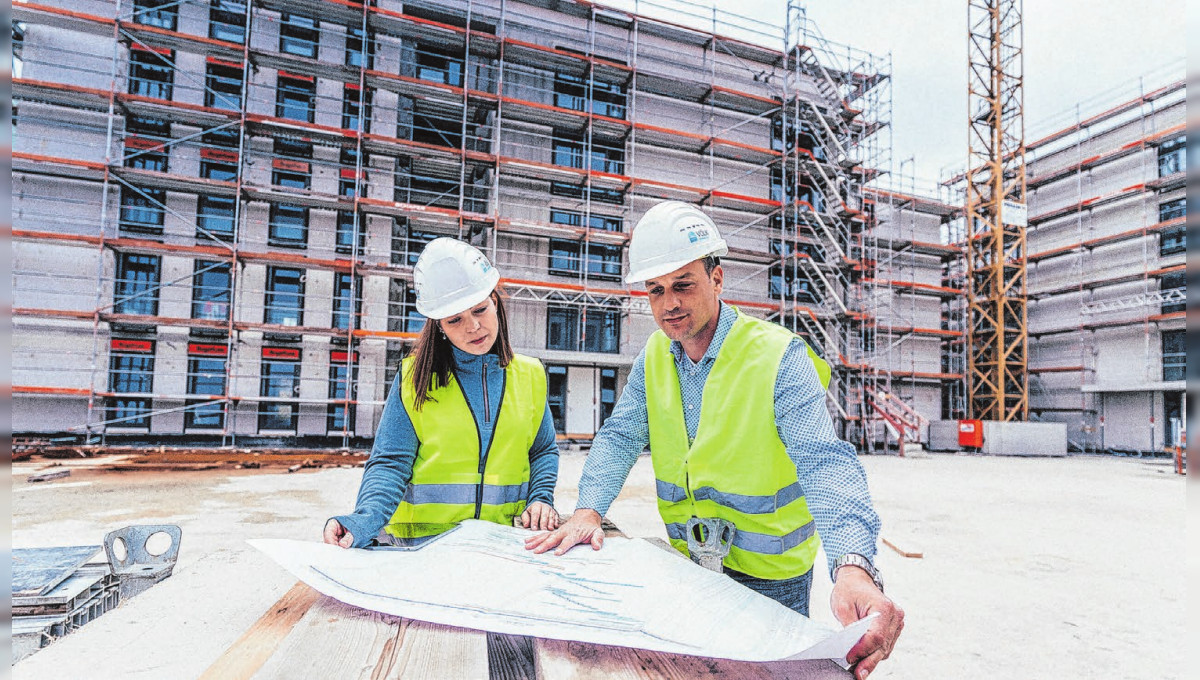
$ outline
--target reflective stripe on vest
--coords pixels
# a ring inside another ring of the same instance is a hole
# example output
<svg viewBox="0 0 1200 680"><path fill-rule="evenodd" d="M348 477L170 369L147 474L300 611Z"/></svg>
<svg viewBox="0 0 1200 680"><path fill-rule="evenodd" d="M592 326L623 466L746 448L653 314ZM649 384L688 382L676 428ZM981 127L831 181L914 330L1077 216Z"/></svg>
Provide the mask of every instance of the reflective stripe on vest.
<svg viewBox="0 0 1200 680"><path fill-rule="evenodd" d="M678 375L670 340L659 330L648 340L645 358L646 389L651 455L656 477L657 504L673 546L687 554L685 524L692 516L728 519L738 528L724 564L728 567L759 578L781 579L799 576L813 567L819 540L793 464L775 427L774 390L780 362L796 335L780 326L739 314L724 341L703 388L700 417L694 441L689 444ZM815 365L821 383L827 384L828 366Z"/></svg>
<svg viewBox="0 0 1200 680"><path fill-rule="evenodd" d="M747 531L739 529L735 532L732 545L746 551L771 555L780 555L798 546L815 535L815 525L812 521L781 537ZM680 523L666 524L666 529L670 539L686 543L687 539L686 530L686 524Z"/></svg>
<svg viewBox="0 0 1200 680"><path fill-rule="evenodd" d="M745 514L762 514L773 513L779 508L803 497L802 490L798 482L787 486L772 495L754 496L721 492L711 486L694 489L693 495L696 500L710 500L718 504ZM682 487L660 480L655 480L659 499L669 502L679 502L687 499L687 491Z"/></svg>
<svg viewBox="0 0 1200 680"><path fill-rule="evenodd" d="M439 533L465 519L477 518L507 525L525 509L529 486L529 452L540 428L545 409L547 384L544 369L538 360L516 354L504 371L503 389L489 450L481 451L481 436L461 385L453 375L448 385L431 390L421 410L416 410L412 375L413 357L402 361L401 399L419 441L410 483L384 531L394 536L408 538Z"/></svg>
<svg viewBox="0 0 1200 680"><path fill-rule="evenodd" d="M428 504L475 504L478 486L471 484L409 484L402 500L413 505ZM516 503L526 498L528 493L528 482L515 485L499 486L483 484L482 503L486 505L499 505L509 503Z"/></svg>

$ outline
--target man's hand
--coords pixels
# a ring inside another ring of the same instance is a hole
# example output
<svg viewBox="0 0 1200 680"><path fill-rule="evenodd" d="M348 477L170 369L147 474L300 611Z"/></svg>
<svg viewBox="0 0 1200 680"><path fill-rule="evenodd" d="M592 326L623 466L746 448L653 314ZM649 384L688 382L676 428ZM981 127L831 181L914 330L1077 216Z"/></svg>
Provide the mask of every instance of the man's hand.
<svg viewBox="0 0 1200 680"><path fill-rule="evenodd" d="M335 545L344 548L350 548L353 544L354 540L354 536L348 531L335 519L330 519L325 526L323 534L323 542L328 544Z"/></svg>
<svg viewBox="0 0 1200 680"><path fill-rule="evenodd" d="M865 570L852 565L846 565L838 569L831 597L832 612L843 625L847 625L874 613L880 613L879 617L868 629L864 636L847 654L847 661L854 666L855 678L861 680L874 670L878 663L889 656L903 627L904 612L880 591Z"/></svg>
<svg viewBox="0 0 1200 680"><path fill-rule="evenodd" d="M590 542L594 550L599 550L603 543L603 533L600 514L590 509L579 509L559 528L549 533L535 535L525 540L525 548L540 554L556 547L554 555L562 555L576 545Z"/></svg>
<svg viewBox="0 0 1200 680"><path fill-rule="evenodd" d="M543 502L534 502L526 507L521 516L521 526L535 530L553 530L559 527L559 515L553 507Z"/></svg>

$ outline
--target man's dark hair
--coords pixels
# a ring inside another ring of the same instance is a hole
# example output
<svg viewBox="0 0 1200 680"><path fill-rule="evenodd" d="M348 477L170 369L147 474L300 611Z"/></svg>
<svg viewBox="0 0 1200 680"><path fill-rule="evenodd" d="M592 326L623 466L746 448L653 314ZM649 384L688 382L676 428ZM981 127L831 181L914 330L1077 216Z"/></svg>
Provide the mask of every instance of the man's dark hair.
<svg viewBox="0 0 1200 680"><path fill-rule="evenodd" d="M703 264L706 274L710 276L716 267L720 265L720 257L710 255L705 257L703 260Z"/></svg>

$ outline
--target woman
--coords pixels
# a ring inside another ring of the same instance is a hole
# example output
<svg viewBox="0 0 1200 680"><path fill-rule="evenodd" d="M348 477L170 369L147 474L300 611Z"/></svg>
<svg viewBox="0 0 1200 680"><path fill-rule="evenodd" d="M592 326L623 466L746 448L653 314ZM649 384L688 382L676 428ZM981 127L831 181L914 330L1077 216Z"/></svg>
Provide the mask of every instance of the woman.
<svg viewBox="0 0 1200 680"><path fill-rule="evenodd" d="M538 360L512 353L505 310L496 289L500 275L478 249L452 238L438 238L427 245L413 268L417 310L428 319L413 352L404 359L388 398L364 474L353 514L330 518L324 530L324 542L347 548L367 546L382 530L396 538L415 538L441 533L463 520L477 518L511 526L518 515L522 526L540 530L557 528L559 518L553 507L553 491L557 475L558 455L544 369Z"/></svg>

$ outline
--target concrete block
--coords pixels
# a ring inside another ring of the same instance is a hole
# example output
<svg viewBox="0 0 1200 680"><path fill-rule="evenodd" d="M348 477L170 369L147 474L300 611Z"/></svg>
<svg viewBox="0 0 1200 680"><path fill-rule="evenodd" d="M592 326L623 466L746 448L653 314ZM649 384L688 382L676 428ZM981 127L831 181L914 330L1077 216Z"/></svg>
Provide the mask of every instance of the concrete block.
<svg viewBox="0 0 1200 680"><path fill-rule="evenodd" d="M1067 452L1066 424L1061 423L1013 422L983 421L984 437L982 453L995 455L1044 456L1065 456Z"/></svg>
<svg viewBox="0 0 1200 680"><path fill-rule="evenodd" d="M956 451L961 449L958 443L958 420L931 420L929 426L928 449L935 451Z"/></svg>

